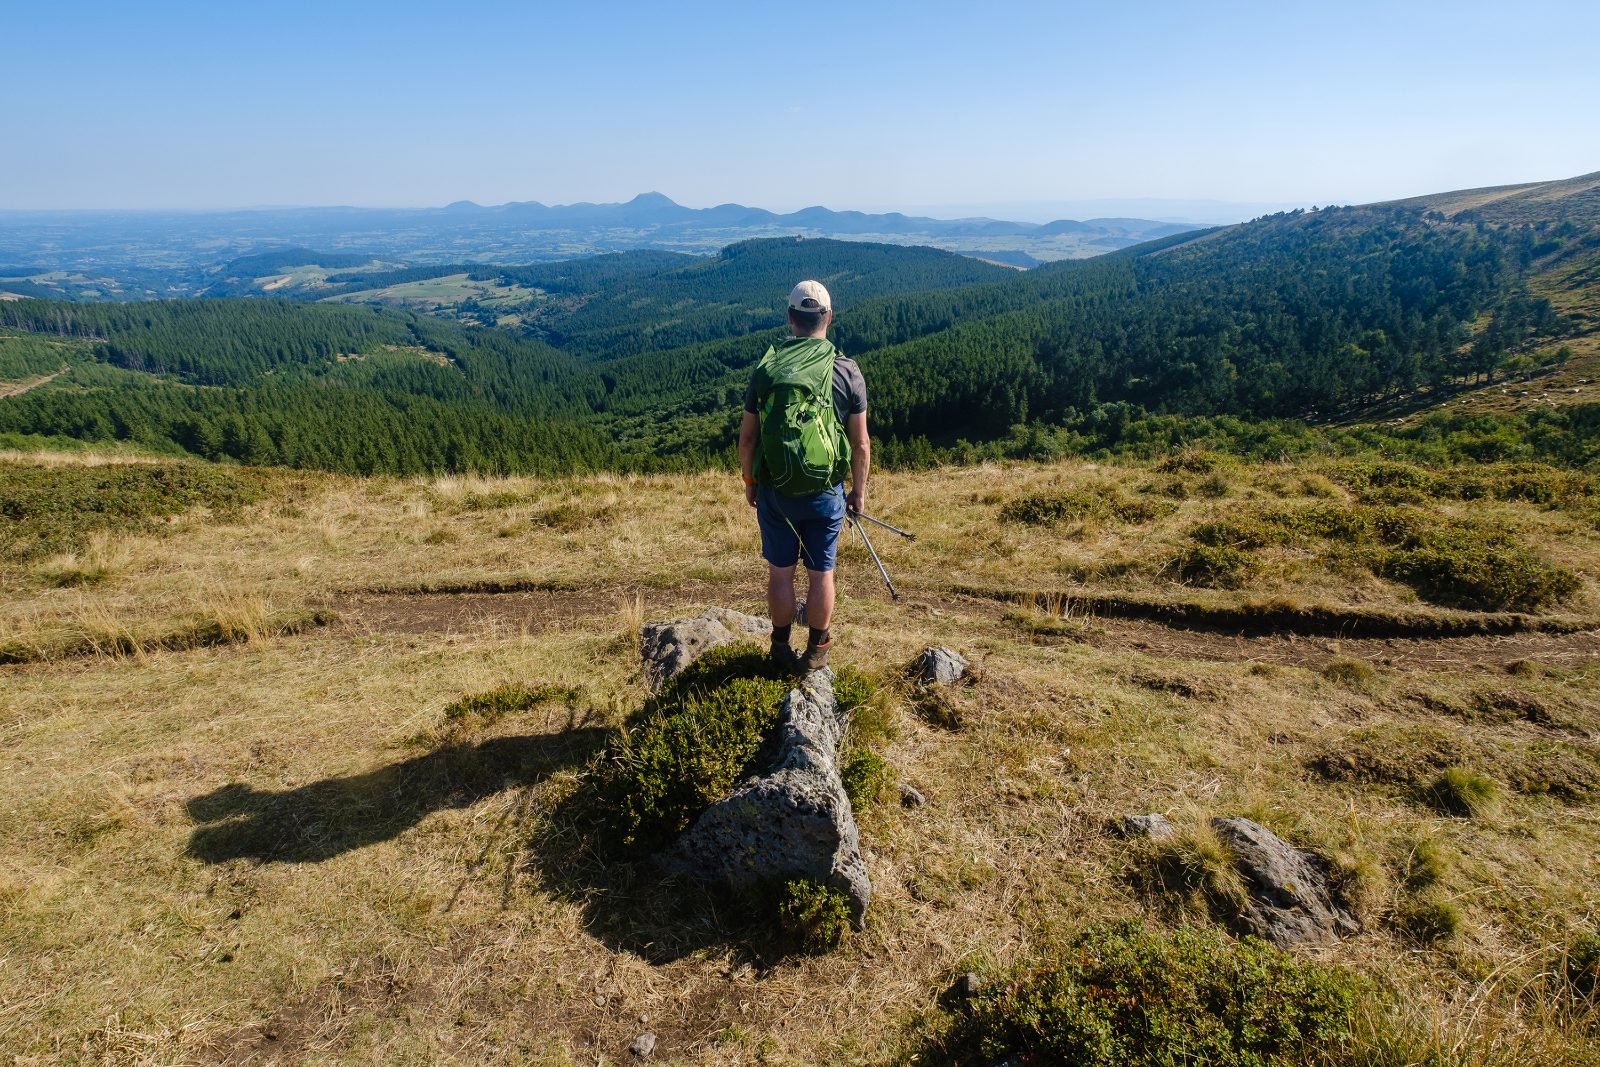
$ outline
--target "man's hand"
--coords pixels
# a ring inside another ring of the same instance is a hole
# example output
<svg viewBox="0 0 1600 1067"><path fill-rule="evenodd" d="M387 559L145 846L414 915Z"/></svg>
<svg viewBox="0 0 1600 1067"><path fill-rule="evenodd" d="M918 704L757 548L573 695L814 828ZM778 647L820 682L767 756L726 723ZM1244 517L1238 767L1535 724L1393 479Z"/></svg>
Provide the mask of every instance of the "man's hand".
<svg viewBox="0 0 1600 1067"><path fill-rule="evenodd" d="M865 502L865 487L854 487L846 496L847 511L854 514L859 514L864 510Z"/></svg>
<svg viewBox="0 0 1600 1067"><path fill-rule="evenodd" d="M747 483L745 486L745 497L748 505L754 507L757 501L757 487L755 483Z"/></svg>

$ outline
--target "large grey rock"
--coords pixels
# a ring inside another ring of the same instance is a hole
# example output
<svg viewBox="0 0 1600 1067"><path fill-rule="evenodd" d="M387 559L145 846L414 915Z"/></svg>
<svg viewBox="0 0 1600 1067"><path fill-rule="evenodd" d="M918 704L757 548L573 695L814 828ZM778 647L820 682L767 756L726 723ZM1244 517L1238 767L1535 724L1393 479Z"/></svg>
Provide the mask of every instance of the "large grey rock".
<svg viewBox="0 0 1600 1067"><path fill-rule="evenodd" d="M1249 819L1237 818L1215 818L1210 822L1218 837L1233 851L1239 871L1247 881L1250 901L1242 918L1247 930L1281 947L1332 942L1360 930L1354 919L1334 902L1322 864L1313 856L1297 849L1267 829Z"/></svg>
<svg viewBox="0 0 1600 1067"><path fill-rule="evenodd" d="M968 662L956 651L947 647L928 647L922 651L913 665L912 673L922 685L955 685L967 674Z"/></svg>
<svg viewBox="0 0 1600 1067"><path fill-rule="evenodd" d="M861 852L853 811L840 779L838 756L848 726L834 699L832 671L826 668L810 673L786 698L773 744L774 757L764 771L740 783L728 797L710 807L657 859L665 869L744 890L802 878L835 888L850 897L853 921L859 928L871 896L871 884Z"/></svg>
<svg viewBox="0 0 1600 1067"><path fill-rule="evenodd" d="M644 624L640 629L640 652L646 677L652 686L657 688L680 673L701 656L715 648L743 640L762 642L771 635L771 621L724 608L710 607L696 617Z"/></svg>

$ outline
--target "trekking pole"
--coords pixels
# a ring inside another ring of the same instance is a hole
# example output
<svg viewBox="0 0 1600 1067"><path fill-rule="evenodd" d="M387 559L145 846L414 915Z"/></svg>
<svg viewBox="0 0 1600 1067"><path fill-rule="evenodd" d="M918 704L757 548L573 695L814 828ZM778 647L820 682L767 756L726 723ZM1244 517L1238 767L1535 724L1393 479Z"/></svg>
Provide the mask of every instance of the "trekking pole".
<svg viewBox="0 0 1600 1067"><path fill-rule="evenodd" d="M916 540L916 535L882 521L859 512L853 512L852 517L858 520L865 520L899 535L911 541Z"/></svg>
<svg viewBox="0 0 1600 1067"><path fill-rule="evenodd" d="M899 601L899 595L881 561L875 551L859 519L865 517L855 513L850 513L856 531L861 537L871 557L878 568L893 601Z"/></svg>

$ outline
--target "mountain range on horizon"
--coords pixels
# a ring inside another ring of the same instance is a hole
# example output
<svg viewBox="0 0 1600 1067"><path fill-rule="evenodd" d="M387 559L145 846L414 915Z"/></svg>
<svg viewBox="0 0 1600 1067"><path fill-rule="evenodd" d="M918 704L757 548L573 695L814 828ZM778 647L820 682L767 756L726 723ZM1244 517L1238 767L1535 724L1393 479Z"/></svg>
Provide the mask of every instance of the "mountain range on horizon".
<svg viewBox="0 0 1600 1067"><path fill-rule="evenodd" d="M657 191L640 193L626 202L547 205L538 201L515 201L489 207L467 200L453 202L440 209L419 209L418 214L441 212L457 216L504 217L551 227L627 226L651 227L744 228L775 226L792 226L838 234L912 234L948 237L1044 236L1114 229L1153 238L1185 232L1197 226L1126 217L1079 220L1062 218L1039 224L979 216L948 219L909 215L898 211L875 213L852 210L834 210L817 204L786 214L730 202L707 208L686 207Z"/></svg>
<svg viewBox="0 0 1600 1067"><path fill-rule="evenodd" d="M785 213L733 203L706 208L687 207L658 192L646 192L624 202L551 205L531 200L486 206L465 200L430 208L312 207L262 207L216 211L0 211L0 263L43 284L50 295L125 298L184 295L210 284L203 276L237 258L295 248L393 265L449 264L469 259L481 264L522 264L563 260L599 253L648 249L706 255L743 240L777 237L832 238L935 247L1023 269L1062 259L1087 258L1202 227L1133 217L1053 220L1042 224L981 217L940 219L897 212L873 213L813 206Z"/></svg>
<svg viewBox="0 0 1600 1067"><path fill-rule="evenodd" d="M644 228L653 229L745 229L790 226L838 235L874 234L949 237L1047 236L1105 231L1151 239L1199 228L1197 224L1124 216L1083 219L1059 218L1041 224L979 216L944 219L895 211L877 213L854 210L836 210L817 205L786 213L730 202L707 208L686 207L660 192L650 190L623 202L581 202L551 205L534 200L485 205L462 199L441 207L397 208L344 206L266 206L206 211L75 209L0 212L0 226L46 219L140 218L241 220L274 216L290 219L387 223L392 219L498 223L510 222L534 229Z"/></svg>

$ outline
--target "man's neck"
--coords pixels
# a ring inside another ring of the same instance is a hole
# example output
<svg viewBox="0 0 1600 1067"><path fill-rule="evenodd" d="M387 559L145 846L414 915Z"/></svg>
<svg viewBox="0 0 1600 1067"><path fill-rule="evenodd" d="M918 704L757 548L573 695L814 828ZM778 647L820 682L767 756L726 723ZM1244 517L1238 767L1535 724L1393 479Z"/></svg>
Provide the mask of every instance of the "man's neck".
<svg viewBox="0 0 1600 1067"><path fill-rule="evenodd" d="M818 333L804 334L795 332L793 335L795 339L826 339L826 331L816 332Z"/></svg>

